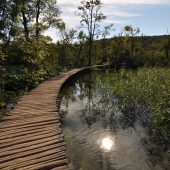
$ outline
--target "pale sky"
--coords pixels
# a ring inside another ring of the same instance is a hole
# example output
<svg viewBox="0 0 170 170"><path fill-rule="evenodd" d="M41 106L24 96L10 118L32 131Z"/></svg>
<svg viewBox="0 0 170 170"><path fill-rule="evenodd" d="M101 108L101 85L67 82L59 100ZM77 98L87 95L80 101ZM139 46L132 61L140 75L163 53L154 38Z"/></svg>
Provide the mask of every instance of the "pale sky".
<svg viewBox="0 0 170 170"><path fill-rule="evenodd" d="M170 0L100 0L103 4L102 10L103 14L107 16L106 20L104 21L102 25L106 25L112 23L114 24L114 28L116 29L112 34L112 35L120 33L122 28L126 25L129 24L140 28L141 32L145 35L160 35L167 34L168 29L170 34ZM76 10L82 0L58 0L58 5L61 9L62 13L61 16L66 24L68 28L75 28L79 26L79 24L80 18L74 14ZM52 29L49 29L46 33L46 35L50 35L53 39L55 41L59 39L59 34L56 30Z"/></svg>

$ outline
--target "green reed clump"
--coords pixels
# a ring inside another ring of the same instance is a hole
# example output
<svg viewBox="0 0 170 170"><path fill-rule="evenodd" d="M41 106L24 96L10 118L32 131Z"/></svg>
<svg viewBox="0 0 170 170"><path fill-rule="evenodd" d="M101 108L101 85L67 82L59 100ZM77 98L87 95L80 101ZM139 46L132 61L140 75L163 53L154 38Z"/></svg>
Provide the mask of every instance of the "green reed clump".
<svg viewBox="0 0 170 170"><path fill-rule="evenodd" d="M117 98L118 100L119 105L124 113L128 115L129 117L133 118L137 116L138 112L143 112L148 111L152 113L153 114L155 123L160 127L164 127L168 129L170 129L170 68L142 68L137 71L125 70L123 69L109 77L105 78L108 80L106 82L111 85L113 92Z"/></svg>

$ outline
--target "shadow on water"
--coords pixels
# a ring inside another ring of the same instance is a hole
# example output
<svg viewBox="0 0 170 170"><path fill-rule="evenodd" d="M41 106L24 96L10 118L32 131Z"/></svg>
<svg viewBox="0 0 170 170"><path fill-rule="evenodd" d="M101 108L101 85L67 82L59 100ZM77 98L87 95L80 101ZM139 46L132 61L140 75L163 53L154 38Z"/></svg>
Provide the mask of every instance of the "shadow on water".
<svg viewBox="0 0 170 170"><path fill-rule="evenodd" d="M106 70L96 70L76 76L68 85L63 88L61 94L62 98L60 112L61 110L62 119L63 133L64 133L67 146L67 150L68 156L73 165L76 170L162 170L167 169L168 160L164 158L164 152L166 144L162 144L162 146L158 148L150 137L152 133L157 133L153 128L152 121L152 117L146 108L139 108L139 114L133 113L133 109L126 114L123 114L118 106L118 101L114 96L106 84L105 79L108 75L112 76L115 72ZM165 165L161 162L166 162L166 165ZM163 138L163 143L165 143Z"/></svg>

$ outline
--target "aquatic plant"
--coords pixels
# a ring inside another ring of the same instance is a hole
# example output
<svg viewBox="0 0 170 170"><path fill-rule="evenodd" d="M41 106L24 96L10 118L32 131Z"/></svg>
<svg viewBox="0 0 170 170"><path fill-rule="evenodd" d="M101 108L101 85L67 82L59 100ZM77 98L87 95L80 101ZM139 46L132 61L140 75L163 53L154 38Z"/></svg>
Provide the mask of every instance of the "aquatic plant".
<svg viewBox="0 0 170 170"><path fill-rule="evenodd" d="M140 113L147 112L151 112L153 116L155 124L159 127L164 127L162 128L170 129L170 73L170 69L168 68L142 68L137 71L127 70L123 69L106 78L107 85L111 86L112 90L114 94L119 100L119 106L124 114L125 114L131 118L137 117L136 116Z"/></svg>

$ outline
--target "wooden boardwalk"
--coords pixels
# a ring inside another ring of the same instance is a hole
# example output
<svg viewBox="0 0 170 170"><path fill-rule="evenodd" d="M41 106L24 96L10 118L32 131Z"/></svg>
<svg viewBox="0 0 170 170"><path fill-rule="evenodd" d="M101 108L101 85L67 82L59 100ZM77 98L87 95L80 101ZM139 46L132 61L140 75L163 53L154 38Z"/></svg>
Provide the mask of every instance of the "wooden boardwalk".
<svg viewBox="0 0 170 170"><path fill-rule="evenodd" d="M7 116L0 121L0 169L3 170L61 170L69 169L69 165L66 154L66 148L63 135L61 129L60 119L59 112L59 107L58 94L63 84L68 78L77 73L85 69L74 69L62 75L47 81L46 81L30 92L29 91L28 95L22 97L15 108L9 112L9 116Z"/></svg>

